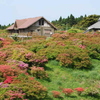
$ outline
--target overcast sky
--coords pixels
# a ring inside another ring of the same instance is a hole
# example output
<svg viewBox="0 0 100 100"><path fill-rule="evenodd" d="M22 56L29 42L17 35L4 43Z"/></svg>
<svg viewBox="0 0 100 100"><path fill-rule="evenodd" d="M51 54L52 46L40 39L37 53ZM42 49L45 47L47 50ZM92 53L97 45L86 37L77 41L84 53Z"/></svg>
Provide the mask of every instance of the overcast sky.
<svg viewBox="0 0 100 100"><path fill-rule="evenodd" d="M6 25L13 23L16 19L33 18L32 17L42 16L46 18L46 19L50 21L54 20L59 19L60 16L64 17L62 18L66 18L71 14L72 14L76 17L80 17L78 16L83 15L84 17L85 13L87 15L95 14L100 15L100 0L0 0L0 24L3 25L5 24Z"/></svg>

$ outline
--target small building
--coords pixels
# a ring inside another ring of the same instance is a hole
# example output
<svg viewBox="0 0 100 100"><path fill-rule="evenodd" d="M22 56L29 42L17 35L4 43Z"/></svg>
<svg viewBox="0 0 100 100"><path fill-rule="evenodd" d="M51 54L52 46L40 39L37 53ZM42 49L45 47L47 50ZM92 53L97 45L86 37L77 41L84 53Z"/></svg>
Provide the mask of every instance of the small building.
<svg viewBox="0 0 100 100"><path fill-rule="evenodd" d="M87 28L88 31L92 30L95 31L100 31L100 17L97 22Z"/></svg>
<svg viewBox="0 0 100 100"><path fill-rule="evenodd" d="M16 20L14 24L7 28L7 29L11 36L12 35L15 33L18 33L18 35L28 36L37 35L45 36L50 37L53 33L54 35L54 31L58 29L53 25L53 24L48 21L43 17L37 17L33 18L30 18L18 20Z"/></svg>

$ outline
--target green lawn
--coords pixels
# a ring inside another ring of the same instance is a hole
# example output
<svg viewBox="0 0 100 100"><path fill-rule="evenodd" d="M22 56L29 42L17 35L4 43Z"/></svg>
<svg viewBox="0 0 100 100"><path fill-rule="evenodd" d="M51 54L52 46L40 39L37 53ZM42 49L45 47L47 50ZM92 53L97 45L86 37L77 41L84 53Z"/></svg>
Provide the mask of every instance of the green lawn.
<svg viewBox="0 0 100 100"><path fill-rule="evenodd" d="M57 61L50 61L48 62L50 63L46 64L46 68L44 69L46 69L48 74L49 74L50 79L48 80L39 80L42 84L48 88L48 92L49 96L47 99L48 100L100 100L99 98L100 98L99 96L88 96L85 94L84 93L80 96L78 96L75 92L73 93L69 96L65 96L62 92L62 89L65 88L69 88L74 89L78 87L83 87L84 89L90 87L92 87L94 90L94 85L97 85L95 84L100 83L100 61L92 59L94 60L92 60L93 66L94 67L90 70L83 70L73 69L69 68L61 67ZM61 93L61 98L55 98L52 96L52 92L53 90L58 91L60 91Z"/></svg>

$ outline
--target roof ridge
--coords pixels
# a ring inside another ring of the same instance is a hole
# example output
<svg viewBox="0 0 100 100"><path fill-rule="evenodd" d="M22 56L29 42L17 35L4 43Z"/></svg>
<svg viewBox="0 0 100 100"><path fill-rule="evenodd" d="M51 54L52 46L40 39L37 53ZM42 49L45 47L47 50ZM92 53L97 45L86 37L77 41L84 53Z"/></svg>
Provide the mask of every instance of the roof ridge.
<svg viewBox="0 0 100 100"><path fill-rule="evenodd" d="M16 19L16 21L19 20L24 20L29 19L38 18L42 18L44 16L38 16L40 17L35 17L31 18L33 17L29 18L20 19Z"/></svg>

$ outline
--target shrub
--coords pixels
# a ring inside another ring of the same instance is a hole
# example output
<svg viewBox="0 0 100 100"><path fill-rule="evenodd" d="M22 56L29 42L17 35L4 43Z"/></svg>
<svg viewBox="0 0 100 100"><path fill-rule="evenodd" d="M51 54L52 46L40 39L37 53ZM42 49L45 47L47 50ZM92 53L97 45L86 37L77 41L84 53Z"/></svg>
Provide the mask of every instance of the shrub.
<svg viewBox="0 0 100 100"><path fill-rule="evenodd" d="M82 95L80 94L85 90L83 88L79 87L74 89L77 91L78 95Z"/></svg>
<svg viewBox="0 0 100 100"><path fill-rule="evenodd" d="M16 79L20 80L19 83L11 84L13 85L9 88L14 91L17 90L22 90L23 93L25 93L25 99L38 100L44 99L47 95L47 91L46 86L45 88L42 84L41 86L41 83L40 83L34 79L30 79L30 76L29 78L24 76ZM15 86L16 84L16 88Z"/></svg>
<svg viewBox="0 0 100 100"><path fill-rule="evenodd" d="M7 58L7 54L5 52L1 51L0 52L0 64L4 64Z"/></svg>
<svg viewBox="0 0 100 100"><path fill-rule="evenodd" d="M7 78L7 76L17 76L22 73L26 73L23 71L22 71L19 69L13 66L7 65L0 65L0 73L2 73L2 77L5 78Z"/></svg>
<svg viewBox="0 0 100 100"><path fill-rule="evenodd" d="M66 95L68 96L71 95L74 91L73 90L69 88L65 88L65 90L64 88L62 92Z"/></svg>
<svg viewBox="0 0 100 100"><path fill-rule="evenodd" d="M52 91L53 97L58 98L59 98L61 93L58 91Z"/></svg>
<svg viewBox="0 0 100 100"><path fill-rule="evenodd" d="M43 56L35 55L33 59L29 60L32 64L32 65L39 66L44 66L46 62L47 64L48 60L45 56Z"/></svg>
<svg viewBox="0 0 100 100"><path fill-rule="evenodd" d="M5 82L4 80L4 84L11 83L12 83L14 77L12 76L7 76Z"/></svg>
<svg viewBox="0 0 100 100"><path fill-rule="evenodd" d="M77 29L70 29L69 28L68 33L82 33L84 31Z"/></svg>
<svg viewBox="0 0 100 100"><path fill-rule="evenodd" d="M0 99L3 100L18 100L16 99L21 100L39 100L44 99L47 95L47 91L46 87L45 87L40 83L34 79L34 78L27 75L19 75L18 77L14 78L12 82L10 83L12 84L6 84L8 83L4 84L2 81L0 84L0 91L3 91L1 92L0 93Z"/></svg>
<svg viewBox="0 0 100 100"><path fill-rule="evenodd" d="M59 40L64 40L69 38L69 35L65 34L56 33L52 35L53 38Z"/></svg>
<svg viewBox="0 0 100 100"><path fill-rule="evenodd" d="M86 95L95 97L100 95L100 87L96 87L96 85L92 86L91 85L85 89L84 94Z"/></svg>
<svg viewBox="0 0 100 100"><path fill-rule="evenodd" d="M60 61L61 65L66 67L79 68L90 68L91 64L90 57L89 58L88 53L84 50L75 46L73 46L67 49L62 53L60 53L56 59L56 60Z"/></svg>
<svg viewBox="0 0 100 100"><path fill-rule="evenodd" d="M6 92L5 97L9 99L5 99L8 100L16 100L14 99L19 100L27 100L29 99L24 99L25 93L24 93L20 90L18 91L14 91L10 90Z"/></svg>
<svg viewBox="0 0 100 100"><path fill-rule="evenodd" d="M28 50L24 48L14 48L12 51L12 53L10 57L10 59L18 60L21 61L25 62L29 62L30 59L34 57L34 53L29 51L30 50ZM31 54L29 58L27 55L29 54Z"/></svg>
<svg viewBox="0 0 100 100"><path fill-rule="evenodd" d="M38 67L34 66L32 67L31 68L31 74L35 77L41 79L47 79L48 77L47 73L46 72L43 67Z"/></svg>

